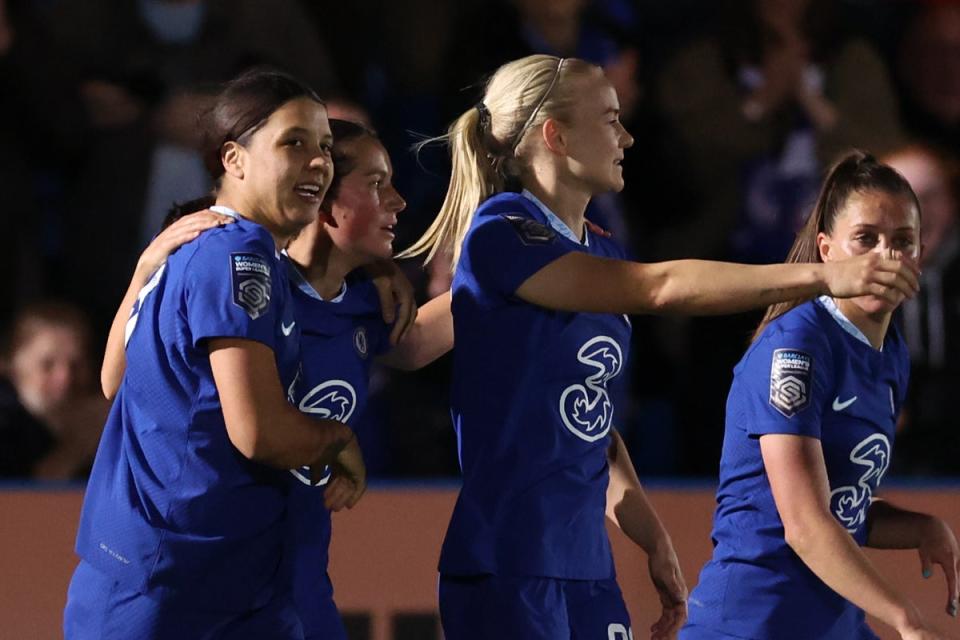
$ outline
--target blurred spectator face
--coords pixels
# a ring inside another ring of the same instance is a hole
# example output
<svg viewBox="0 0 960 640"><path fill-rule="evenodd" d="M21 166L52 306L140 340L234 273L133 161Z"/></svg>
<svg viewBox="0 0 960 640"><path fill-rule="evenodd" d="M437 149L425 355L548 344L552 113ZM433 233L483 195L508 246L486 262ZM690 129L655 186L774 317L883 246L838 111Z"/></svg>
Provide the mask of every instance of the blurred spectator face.
<svg viewBox="0 0 960 640"><path fill-rule="evenodd" d="M886 158L886 162L905 177L917 195L920 202L922 215L921 226L924 249L923 262L934 259L943 241L956 224L957 204L951 189L948 175L940 161L936 157L920 148L911 148Z"/></svg>
<svg viewBox="0 0 960 640"><path fill-rule="evenodd" d="M45 417L67 406L89 382L89 363L85 345L87 340L81 331L72 326L51 324L39 319L28 319L23 322L20 338L14 346L10 361L10 377L21 402L28 411L37 416Z"/></svg>
<svg viewBox="0 0 960 640"><path fill-rule="evenodd" d="M960 124L960 4L943 4L933 6L920 15L911 26L904 41L900 56L900 74L912 95L922 108L944 123L950 125Z"/></svg>

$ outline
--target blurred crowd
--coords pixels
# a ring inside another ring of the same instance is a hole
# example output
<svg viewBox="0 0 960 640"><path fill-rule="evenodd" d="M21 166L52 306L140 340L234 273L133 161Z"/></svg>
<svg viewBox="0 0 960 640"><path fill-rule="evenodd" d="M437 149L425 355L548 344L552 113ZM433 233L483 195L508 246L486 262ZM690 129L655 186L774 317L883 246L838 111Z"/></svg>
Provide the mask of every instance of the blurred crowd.
<svg viewBox="0 0 960 640"><path fill-rule="evenodd" d="M0 235L7 249L0 253L0 326L0 477L82 478L90 466L106 410L96 380L103 340L137 258L172 203L201 196L211 188L196 149L196 118L218 84L255 63L281 67L313 85L329 101L331 116L362 120L376 128L393 155L399 190L408 202L395 247L404 248L426 227L442 201L448 173L443 148L411 152L413 142L442 133L450 120L477 101L484 77L506 60L537 52L580 57L602 66L618 90L624 123L638 140L624 162L626 190L594 199L586 216L609 230L640 260L698 257L760 263L782 261L832 159L852 146L873 152L907 176L922 202L923 290L898 313L913 356L911 400L901 420L893 471L918 475L960 475L960 433L951 401L960 388L960 226L957 221L960 138L960 0L456 0L372 0L352 3L307 0L0 0ZM630 390L618 405L617 423L642 475L716 475L726 392L759 313L723 318L635 318ZM377 372L361 438L373 477L444 477L457 475L455 443L447 409L448 361L415 373ZM449 286L450 273L409 263L405 268L425 299Z"/></svg>

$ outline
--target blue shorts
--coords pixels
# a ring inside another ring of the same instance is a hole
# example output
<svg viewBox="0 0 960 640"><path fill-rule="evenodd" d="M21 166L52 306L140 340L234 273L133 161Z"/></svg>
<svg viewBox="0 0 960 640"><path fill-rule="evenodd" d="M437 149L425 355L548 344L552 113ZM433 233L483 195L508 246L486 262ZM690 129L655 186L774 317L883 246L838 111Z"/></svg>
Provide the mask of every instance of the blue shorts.
<svg viewBox="0 0 960 640"><path fill-rule="evenodd" d="M294 601L303 626L306 640L347 640L347 634L333 597L333 588L328 574L324 573L318 577L313 583L308 585L301 581L294 586Z"/></svg>
<svg viewBox="0 0 960 640"><path fill-rule="evenodd" d="M597 581L526 577L516 578L487 575L463 577L442 575L439 582L439 597L441 621L446 640L500 640L504 638L522 638L526 640L555 640L559 638L575 640L628 640L631 636L629 615L615 579Z"/></svg>
<svg viewBox="0 0 960 640"><path fill-rule="evenodd" d="M178 606L174 607L159 600L121 586L118 581L94 568L85 561L81 561L74 573L68 590L64 621L64 640L173 640L304 640L302 627L289 595L277 596L260 609L234 614L228 614L191 610Z"/></svg>

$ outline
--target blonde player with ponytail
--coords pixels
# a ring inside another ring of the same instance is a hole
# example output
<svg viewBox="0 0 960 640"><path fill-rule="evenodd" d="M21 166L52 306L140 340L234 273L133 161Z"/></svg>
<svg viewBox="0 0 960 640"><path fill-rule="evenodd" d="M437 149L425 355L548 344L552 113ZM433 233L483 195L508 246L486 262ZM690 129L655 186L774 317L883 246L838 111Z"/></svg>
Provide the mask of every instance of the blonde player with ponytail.
<svg viewBox="0 0 960 640"><path fill-rule="evenodd" d="M445 635L450 640L470 638L629 638L634 634L616 581L604 520L605 513L648 554L648 567L664 611L651 630L653 638L673 638L686 617L686 589L670 539L644 494L614 423L613 391L629 350L629 313L730 313L825 293L840 298L870 293L892 301L917 291L916 270L911 264L871 254L828 264L751 266L691 260L644 264L626 261L621 247L583 217L592 195L624 188L621 161L634 140L620 122L617 94L600 69L581 60L535 55L505 64L491 77L482 101L455 120L445 138L452 151L452 174L446 199L434 224L404 255L452 255L455 346L452 408L464 480L440 556L440 606Z"/></svg>

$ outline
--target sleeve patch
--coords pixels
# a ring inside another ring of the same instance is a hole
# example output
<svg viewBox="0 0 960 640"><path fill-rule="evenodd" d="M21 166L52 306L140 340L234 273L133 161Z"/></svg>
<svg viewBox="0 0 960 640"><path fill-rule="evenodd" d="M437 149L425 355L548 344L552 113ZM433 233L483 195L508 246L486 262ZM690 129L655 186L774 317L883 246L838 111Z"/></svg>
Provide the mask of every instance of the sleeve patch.
<svg viewBox="0 0 960 640"><path fill-rule="evenodd" d="M770 388L769 403L784 416L789 418L806 407L810 401L810 389L812 381L813 358L805 352L793 349L778 349L773 352L770 375Z"/></svg>
<svg viewBox="0 0 960 640"><path fill-rule="evenodd" d="M533 219L522 216L501 214L501 217L511 225L523 244L528 245L543 245L552 243L556 237L556 232L545 225Z"/></svg>
<svg viewBox="0 0 960 640"><path fill-rule="evenodd" d="M271 266L263 256L253 253L230 253L233 296L234 303L245 311L254 321L268 310L271 295Z"/></svg>

